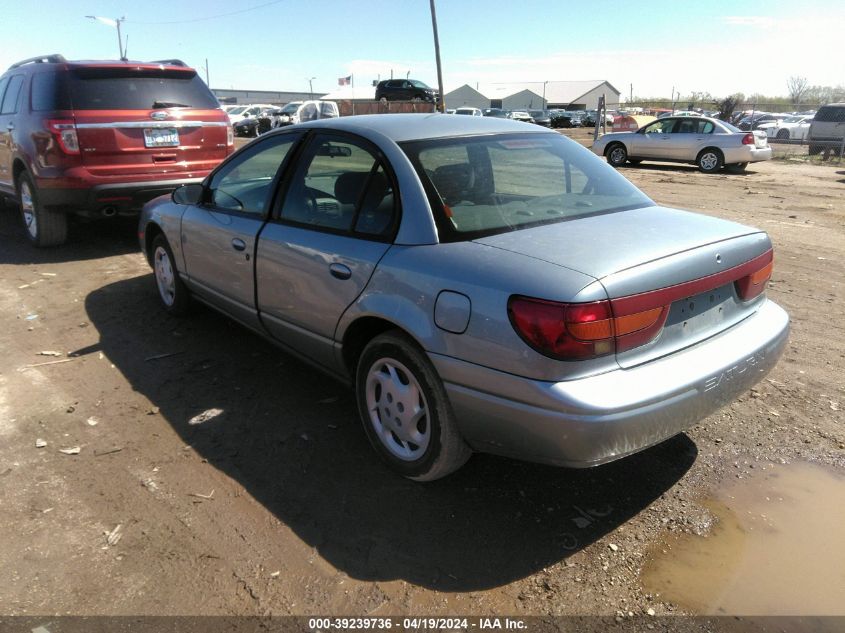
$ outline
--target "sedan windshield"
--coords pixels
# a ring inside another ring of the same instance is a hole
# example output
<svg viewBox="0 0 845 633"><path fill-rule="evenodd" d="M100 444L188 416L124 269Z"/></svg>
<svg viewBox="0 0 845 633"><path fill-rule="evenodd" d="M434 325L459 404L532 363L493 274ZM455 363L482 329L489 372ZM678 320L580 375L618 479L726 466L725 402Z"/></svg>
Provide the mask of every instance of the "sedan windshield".
<svg viewBox="0 0 845 633"><path fill-rule="evenodd" d="M427 189L443 241L467 240L484 235L507 232L527 227L564 221L572 218L652 205L652 201L624 178L585 148L557 134L540 134L532 133L425 140L402 145Z"/></svg>

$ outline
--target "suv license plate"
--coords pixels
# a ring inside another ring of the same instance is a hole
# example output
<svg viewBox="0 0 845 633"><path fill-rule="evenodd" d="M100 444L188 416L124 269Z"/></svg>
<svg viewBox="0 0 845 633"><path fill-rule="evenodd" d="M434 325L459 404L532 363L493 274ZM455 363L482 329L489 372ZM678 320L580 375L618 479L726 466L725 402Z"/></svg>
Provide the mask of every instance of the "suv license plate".
<svg viewBox="0 0 845 633"><path fill-rule="evenodd" d="M174 128L144 128L144 134L145 146L150 148L155 147L170 147L179 145L179 137L178 130Z"/></svg>

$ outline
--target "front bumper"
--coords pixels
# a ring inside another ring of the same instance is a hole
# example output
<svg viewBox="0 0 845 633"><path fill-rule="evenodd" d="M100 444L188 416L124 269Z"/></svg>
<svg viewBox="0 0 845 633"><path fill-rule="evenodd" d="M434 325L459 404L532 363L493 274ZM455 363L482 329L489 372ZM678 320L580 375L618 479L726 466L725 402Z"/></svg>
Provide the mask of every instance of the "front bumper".
<svg viewBox="0 0 845 633"><path fill-rule="evenodd" d="M544 463L572 467L595 466L637 452L680 433L759 382L776 363L787 343L790 319L783 309L767 300L756 313L725 332L680 352L628 369L620 369L588 378L555 383L526 379L437 354L429 355L442 378L464 437L475 450Z"/></svg>

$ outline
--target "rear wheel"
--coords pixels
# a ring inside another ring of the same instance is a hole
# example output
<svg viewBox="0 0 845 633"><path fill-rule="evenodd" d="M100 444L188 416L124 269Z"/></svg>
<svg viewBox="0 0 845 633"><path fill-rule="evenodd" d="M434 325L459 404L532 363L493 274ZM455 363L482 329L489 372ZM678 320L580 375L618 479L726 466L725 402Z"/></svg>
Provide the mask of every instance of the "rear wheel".
<svg viewBox="0 0 845 633"><path fill-rule="evenodd" d="M68 220L67 215L59 211L44 208L40 203L38 193L28 173L22 173L17 181L18 200L27 237L32 244L37 247L45 247L61 245L67 240Z"/></svg>
<svg viewBox="0 0 845 633"><path fill-rule="evenodd" d="M627 151L624 145L620 143L612 143L606 153L608 163L617 168L623 166L627 162L628 156Z"/></svg>
<svg viewBox="0 0 845 633"><path fill-rule="evenodd" d="M453 412L441 380L425 354L409 339L397 330L376 336L364 349L357 364L356 377L356 394L359 411L366 433L375 450L393 470L408 478L419 481L429 481L441 478L460 468L470 458L471 450L459 434Z"/></svg>
<svg viewBox="0 0 845 633"><path fill-rule="evenodd" d="M711 147L701 151L696 160L696 163L701 172L708 173L713 173L718 172L724 163L724 159L722 153L717 149Z"/></svg>
<svg viewBox="0 0 845 633"><path fill-rule="evenodd" d="M165 310L171 314L179 316L187 313L190 302L189 291L179 276L172 251L164 235L160 234L153 239L151 260L159 296Z"/></svg>

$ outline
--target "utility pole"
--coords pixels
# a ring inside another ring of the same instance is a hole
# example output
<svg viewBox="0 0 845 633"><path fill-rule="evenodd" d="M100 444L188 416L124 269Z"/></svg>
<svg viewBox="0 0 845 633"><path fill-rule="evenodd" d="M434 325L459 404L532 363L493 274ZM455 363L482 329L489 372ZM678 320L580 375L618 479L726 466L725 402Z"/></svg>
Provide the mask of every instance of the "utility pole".
<svg viewBox="0 0 845 633"><path fill-rule="evenodd" d="M430 6L434 40L438 85L440 97L439 102L436 107L441 113L445 111L445 97L443 84L438 30L437 25L435 5L434 0L430 0Z"/></svg>
<svg viewBox="0 0 845 633"><path fill-rule="evenodd" d="M209 59L205 58L205 62L206 80L206 85L210 87L209 73L208 60Z"/></svg>

